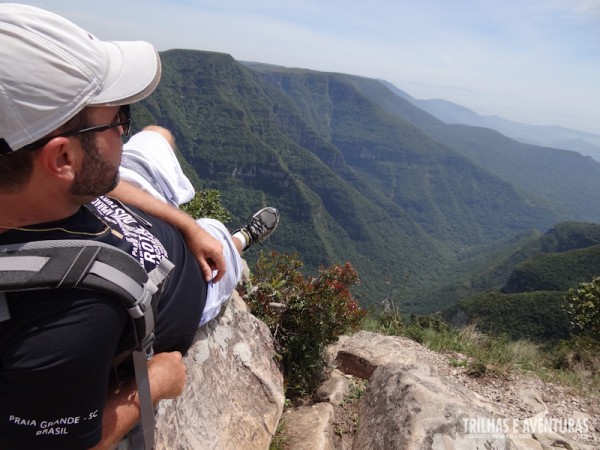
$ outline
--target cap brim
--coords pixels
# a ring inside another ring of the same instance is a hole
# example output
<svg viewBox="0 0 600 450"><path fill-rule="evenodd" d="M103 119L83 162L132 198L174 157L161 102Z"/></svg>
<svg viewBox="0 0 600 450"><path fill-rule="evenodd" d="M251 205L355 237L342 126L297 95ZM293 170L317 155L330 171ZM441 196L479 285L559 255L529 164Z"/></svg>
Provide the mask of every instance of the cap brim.
<svg viewBox="0 0 600 450"><path fill-rule="evenodd" d="M158 54L151 44L141 41L131 42L103 42L106 49L109 62L109 70L102 91L88 104L92 106L115 106L133 103L143 99L150 95L159 83L161 72L160 59Z"/></svg>

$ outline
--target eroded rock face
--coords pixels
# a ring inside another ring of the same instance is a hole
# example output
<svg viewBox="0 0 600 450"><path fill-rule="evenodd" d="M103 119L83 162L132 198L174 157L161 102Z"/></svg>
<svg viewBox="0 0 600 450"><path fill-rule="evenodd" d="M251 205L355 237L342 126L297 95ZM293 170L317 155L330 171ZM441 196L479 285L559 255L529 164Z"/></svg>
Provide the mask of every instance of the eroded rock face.
<svg viewBox="0 0 600 450"><path fill-rule="evenodd" d="M600 418L594 402L568 409L551 404L556 392L537 379L513 377L509 380L474 380L466 376L461 369L450 366L447 357L431 351L411 340L362 331L350 337L344 336L327 350L328 357L342 372L334 370L315 396L316 404L287 411L285 417L286 448L293 450L368 449L415 450L526 449L537 450L566 449L590 450L600 448ZM250 314L242 300L235 293L221 316L199 331L196 341L186 358L189 378L184 394L176 400L161 402L157 416L156 450L187 449L267 449L281 417L284 401L282 375L273 359L274 351L268 328ZM544 418L573 418L587 428L576 432L558 433L541 428ZM347 417L356 427L345 426L343 404L353 404L352 417ZM356 389L355 376L368 380L367 388Z"/></svg>
<svg viewBox="0 0 600 450"><path fill-rule="evenodd" d="M574 403L575 399L565 396L557 386L548 385L531 376L490 377L475 379L468 377L465 367L455 367L449 364L449 358L462 361L464 355L444 355L431 351L409 339L361 331L352 336L342 336L337 343L327 348L328 358L332 365L344 372L354 387L350 390L347 382L341 384L339 371L333 370L330 378L324 382L314 398L317 402L330 402L334 407L333 437L334 448L341 450L355 449L450 450L500 449L535 450L568 449L597 449L600 437L600 422L593 399L588 402ZM316 428L297 420L287 420L286 431L292 436L304 436L301 446L291 445L290 450L303 449L309 442L313 449L324 450L328 448L320 433L315 440L309 431ZM552 428L561 429L565 424L555 426L550 422L556 418L575 421L574 427L580 428L557 434ZM564 396L570 408L561 407L556 396ZM367 380L367 388L356 383L356 376ZM348 419L355 419L356 428L348 427ZM322 425L319 429L326 433L331 429ZM295 411L287 411L286 416L295 417ZM354 402L359 396L358 407Z"/></svg>
<svg viewBox="0 0 600 450"><path fill-rule="evenodd" d="M290 411L285 418L285 423L292 426L286 426L286 448L297 450L334 450L332 425L334 417L334 407L329 403L322 402L309 406L304 406Z"/></svg>
<svg viewBox="0 0 600 450"><path fill-rule="evenodd" d="M156 440L158 449L267 449L275 431L283 409L284 400L282 375L274 361L274 350L270 333L266 325L251 315L243 301L235 293L221 316L209 323L199 331L195 342L187 356L188 381L183 395L173 401L161 403L158 415Z"/></svg>
<svg viewBox="0 0 600 450"><path fill-rule="evenodd" d="M156 417L156 450L184 449L188 450L222 449L268 449L282 413L284 400L282 375L273 358L275 354L270 333L266 325L250 314L243 301L235 292L221 315L199 330L194 344L185 358L188 378L183 394L175 400L165 400L160 403ZM123 442L118 449L127 449L129 444Z"/></svg>
<svg viewBox="0 0 600 450"><path fill-rule="evenodd" d="M482 421L495 421L491 410L476 399L470 392L458 385L440 378L430 366L421 363L409 364L391 363L379 367L372 375L367 389L359 405L360 425L353 442L353 449L377 448L394 449L420 449L424 448L444 450L450 448L474 449L479 448L513 448L511 439L500 431L498 439L487 438L487 434L475 436L465 436L466 424L473 416Z"/></svg>
<svg viewBox="0 0 600 450"><path fill-rule="evenodd" d="M407 347L404 340L391 338L380 334L364 331L360 331L350 338L344 339L340 345L335 348L335 358L337 365L341 371L364 379L369 379L377 367L393 362L397 362L412 363L416 362L416 355L412 348Z"/></svg>
<svg viewBox="0 0 600 450"><path fill-rule="evenodd" d="M600 422L598 415L593 413L551 409L542 395L545 385L540 380L515 378L507 385L495 387L495 383L487 383L487 389L496 389L500 396L484 396L459 382L465 375L451 368L441 355L433 353L411 340L361 331L351 337L346 337L330 349L339 367L347 373L368 379L368 387L360 398L359 411L360 424L354 438L352 448L356 450L369 449L435 450L512 449L550 450L554 448L597 449L599 442ZM519 404L519 410L503 408L501 402L503 393L517 393L509 400Z"/></svg>

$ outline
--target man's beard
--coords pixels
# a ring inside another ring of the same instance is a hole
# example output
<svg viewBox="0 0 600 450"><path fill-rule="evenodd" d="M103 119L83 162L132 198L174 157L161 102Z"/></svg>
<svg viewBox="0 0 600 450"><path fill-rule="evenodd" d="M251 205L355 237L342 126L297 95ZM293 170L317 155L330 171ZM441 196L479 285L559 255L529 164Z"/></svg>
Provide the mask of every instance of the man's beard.
<svg viewBox="0 0 600 450"><path fill-rule="evenodd" d="M78 196L89 196L96 197L107 193L115 188L119 180L119 173L118 166L115 167L101 158L96 142L93 135L82 135L80 140L85 153L81 168L76 174L70 189L71 194Z"/></svg>

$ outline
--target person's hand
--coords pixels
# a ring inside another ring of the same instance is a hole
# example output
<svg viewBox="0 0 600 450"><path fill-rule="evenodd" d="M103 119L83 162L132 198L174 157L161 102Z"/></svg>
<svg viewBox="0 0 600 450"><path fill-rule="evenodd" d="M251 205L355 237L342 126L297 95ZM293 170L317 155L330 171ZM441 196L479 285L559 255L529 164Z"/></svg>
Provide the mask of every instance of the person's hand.
<svg viewBox="0 0 600 450"><path fill-rule="evenodd" d="M153 399L172 399L180 395L184 388L186 380L186 367L184 363L180 352L172 352L156 353L148 362L148 371Z"/></svg>
<svg viewBox="0 0 600 450"><path fill-rule="evenodd" d="M190 251L194 254L199 264L204 277L207 282L211 281L216 283L223 277L226 270L226 263L223 252L223 244L216 239L194 222L194 226L181 230L187 246ZM213 279L213 271L217 271Z"/></svg>
<svg viewBox="0 0 600 450"><path fill-rule="evenodd" d="M222 244L198 225L194 219L184 212L167 204L135 186L125 181L120 181L117 187L109 194L125 203L137 207L149 214L163 220L178 229L181 233L188 248L195 257L199 264L205 280L216 282L223 277L226 267ZM213 270L218 271L213 278Z"/></svg>

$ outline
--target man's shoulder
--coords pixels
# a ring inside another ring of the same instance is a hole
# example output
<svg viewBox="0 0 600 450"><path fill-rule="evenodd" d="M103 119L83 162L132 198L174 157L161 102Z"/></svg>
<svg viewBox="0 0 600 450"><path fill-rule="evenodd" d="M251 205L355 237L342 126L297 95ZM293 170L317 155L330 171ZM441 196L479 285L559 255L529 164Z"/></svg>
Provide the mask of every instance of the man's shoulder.
<svg viewBox="0 0 600 450"><path fill-rule="evenodd" d="M0 342L8 339L13 342L34 337L38 336L51 336L59 340L65 337L71 337L94 332L115 333L120 336L128 322L128 315L126 310L115 297L106 293L85 289L45 289L28 291L10 292L6 294L7 305L10 312L10 318L0 323Z"/></svg>

